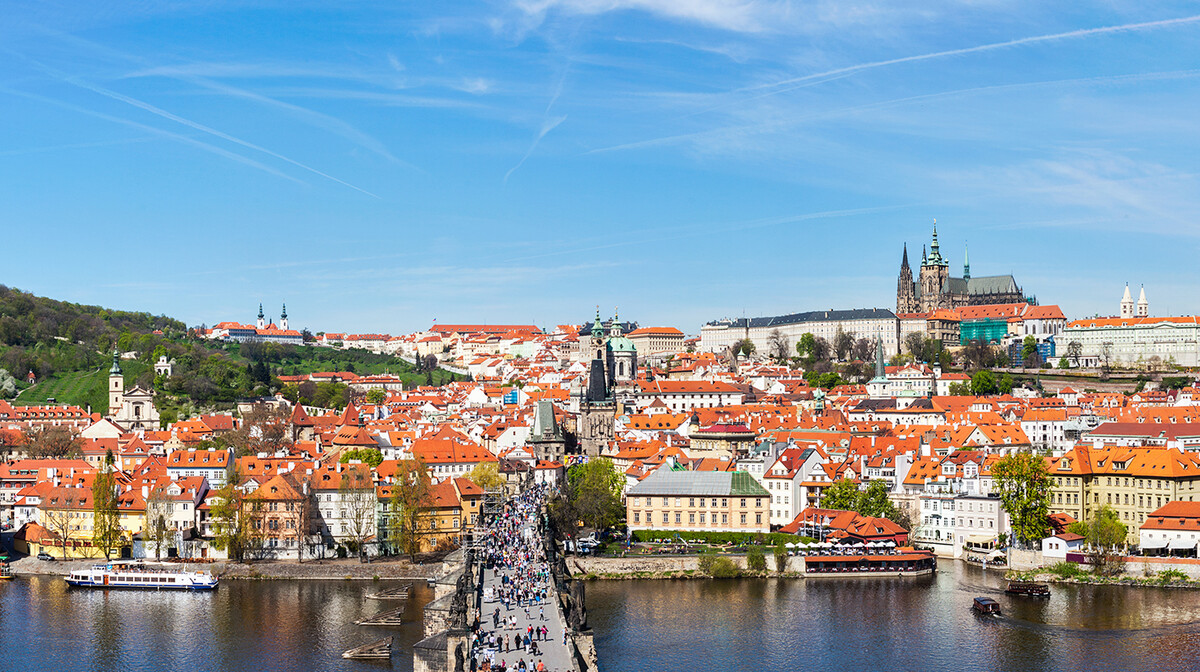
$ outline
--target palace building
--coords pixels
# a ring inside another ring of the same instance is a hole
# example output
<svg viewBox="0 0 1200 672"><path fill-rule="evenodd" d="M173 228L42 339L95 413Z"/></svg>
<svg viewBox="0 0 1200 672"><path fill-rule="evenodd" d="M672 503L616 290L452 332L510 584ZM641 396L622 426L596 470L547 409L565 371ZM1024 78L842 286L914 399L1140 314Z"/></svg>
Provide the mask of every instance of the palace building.
<svg viewBox="0 0 1200 672"><path fill-rule="evenodd" d="M935 220L931 244L927 254L923 248L921 265L916 280L909 264L906 244L904 248L898 283L896 314L929 313L938 309L955 309L962 306L1021 303L1034 301L1026 297L1012 275L972 277L966 252L964 252L963 277L950 277L949 261L941 256Z"/></svg>

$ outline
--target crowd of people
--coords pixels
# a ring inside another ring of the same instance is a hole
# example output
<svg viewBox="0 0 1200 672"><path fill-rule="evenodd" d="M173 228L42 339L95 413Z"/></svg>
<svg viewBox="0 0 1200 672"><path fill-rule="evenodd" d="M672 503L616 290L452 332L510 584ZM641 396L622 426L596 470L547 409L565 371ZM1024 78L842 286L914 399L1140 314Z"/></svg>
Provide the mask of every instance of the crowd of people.
<svg viewBox="0 0 1200 672"><path fill-rule="evenodd" d="M539 519L548 491L546 484L538 484L506 501L487 532L482 555L484 583L493 583L484 592L484 599L479 607L484 619L476 618L472 641L471 672L501 670L546 672L545 651L554 624L550 574ZM568 641L564 627L562 645Z"/></svg>

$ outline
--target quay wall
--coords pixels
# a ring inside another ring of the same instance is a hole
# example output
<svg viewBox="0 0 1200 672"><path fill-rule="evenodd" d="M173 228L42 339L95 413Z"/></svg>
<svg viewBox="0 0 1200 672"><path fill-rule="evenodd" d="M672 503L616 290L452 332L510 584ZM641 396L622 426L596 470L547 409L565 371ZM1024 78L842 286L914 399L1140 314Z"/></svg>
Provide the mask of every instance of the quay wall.
<svg viewBox="0 0 1200 672"><path fill-rule="evenodd" d="M571 557L566 559L567 566L574 578L591 577L603 579L610 578L683 578L697 574L699 557L690 554L681 556L631 556L623 558L617 557ZM803 558L793 556L788 558L783 569L785 573L803 573ZM746 556L729 555L725 556L743 570L747 569ZM774 555L768 553L765 557L767 570L772 573L777 571Z"/></svg>

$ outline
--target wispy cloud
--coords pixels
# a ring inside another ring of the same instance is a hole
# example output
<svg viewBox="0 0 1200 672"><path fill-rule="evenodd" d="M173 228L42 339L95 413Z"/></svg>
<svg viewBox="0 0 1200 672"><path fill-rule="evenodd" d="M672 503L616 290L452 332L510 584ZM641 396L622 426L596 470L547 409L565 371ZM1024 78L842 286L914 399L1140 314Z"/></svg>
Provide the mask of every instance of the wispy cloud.
<svg viewBox="0 0 1200 672"><path fill-rule="evenodd" d="M770 23L771 19L786 10L786 4L746 0L518 0L514 5L531 18L540 23L550 11L557 11L569 14L592 15L621 10L636 10L668 18L692 22L732 31L753 33L763 31Z"/></svg>
<svg viewBox="0 0 1200 672"><path fill-rule="evenodd" d="M546 120L543 124L540 130L527 150L520 160L505 174L504 181L506 183L513 173L523 165L532 154L542 139L552 130L566 120L567 116L563 115L555 118Z"/></svg>
<svg viewBox="0 0 1200 672"><path fill-rule="evenodd" d="M781 93L790 89L786 87L818 79L822 79L837 75L853 73L900 64L944 58L1054 41L1076 39L1116 33L1152 30L1200 22L1200 15L1069 31L1059 33L1028 37L962 48L863 63L744 88L743 91L753 91L765 89L775 89L772 93Z"/></svg>
<svg viewBox="0 0 1200 672"><path fill-rule="evenodd" d="M299 184L307 184L301 180L247 157L225 149L187 136L137 122L123 117L119 117L40 95L0 86L0 91L12 95L26 98L136 129L195 147L202 150Z"/></svg>
<svg viewBox="0 0 1200 672"><path fill-rule="evenodd" d="M51 76L64 82L136 108L165 119L235 144L267 155L296 167L375 198L380 198L371 192L279 153L197 122L193 121L132 97L111 90L30 60L34 65Z"/></svg>

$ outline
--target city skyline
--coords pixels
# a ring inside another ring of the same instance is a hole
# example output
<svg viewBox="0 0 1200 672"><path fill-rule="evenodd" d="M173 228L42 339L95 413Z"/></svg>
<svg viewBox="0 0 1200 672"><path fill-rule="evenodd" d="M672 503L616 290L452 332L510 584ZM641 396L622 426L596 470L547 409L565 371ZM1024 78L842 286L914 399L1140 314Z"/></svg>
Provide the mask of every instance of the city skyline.
<svg viewBox="0 0 1200 672"><path fill-rule="evenodd" d="M881 8L863 4L550 0L429 7L350 8L284 3L15 8L1 31L6 119L0 150L10 250L2 283L52 298L171 315L192 324L253 320L260 300L270 314L286 301L294 328L403 334L440 322L557 324L591 319L596 304L646 325L672 325L694 334L706 320L825 309L892 308L902 244L916 260L936 218L943 254L958 274L968 244L975 275L1012 274L1042 302L1059 304L1070 318L1115 314L1124 286L1146 286L1152 314L1194 314L1197 195L1197 135L1190 118L1200 92L1187 55L1200 30L1200 16L1182 2L1119 8L1100 3L1062 10L1030 4L961 6L952 3Z"/></svg>

